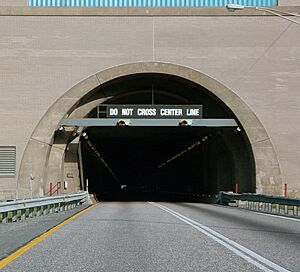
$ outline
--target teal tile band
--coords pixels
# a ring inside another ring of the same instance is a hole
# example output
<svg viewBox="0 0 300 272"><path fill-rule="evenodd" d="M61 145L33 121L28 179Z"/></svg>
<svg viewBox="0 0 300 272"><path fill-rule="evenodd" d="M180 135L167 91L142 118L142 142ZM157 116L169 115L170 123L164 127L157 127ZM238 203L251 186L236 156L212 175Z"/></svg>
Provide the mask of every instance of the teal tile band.
<svg viewBox="0 0 300 272"><path fill-rule="evenodd" d="M251 6L278 6L278 0L28 0L28 6L36 6L49 7L53 6L57 7L61 6L76 7L134 7L206 7L218 7L225 6L230 3Z"/></svg>

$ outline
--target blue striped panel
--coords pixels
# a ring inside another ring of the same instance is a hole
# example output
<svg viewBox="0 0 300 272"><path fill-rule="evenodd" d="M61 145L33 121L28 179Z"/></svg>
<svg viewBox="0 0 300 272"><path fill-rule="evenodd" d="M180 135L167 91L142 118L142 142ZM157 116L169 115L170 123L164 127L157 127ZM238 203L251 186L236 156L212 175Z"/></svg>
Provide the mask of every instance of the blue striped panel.
<svg viewBox="0 0 300 272"><path fill-rule="evenodd" d="M215 6L225 6L230 3L251 6L278 6L278 0L27 0L29 6L40 6L45 7L50 6L54 6L58 7L63 6L71 6L102 7L197 7L206 6L210 7Z"/></svg>

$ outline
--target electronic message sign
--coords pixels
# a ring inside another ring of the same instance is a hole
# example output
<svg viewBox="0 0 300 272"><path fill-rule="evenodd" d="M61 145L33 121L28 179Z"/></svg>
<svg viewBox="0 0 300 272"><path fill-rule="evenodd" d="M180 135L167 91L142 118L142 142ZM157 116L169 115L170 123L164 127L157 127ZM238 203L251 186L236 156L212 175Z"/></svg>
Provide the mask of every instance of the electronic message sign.
<svg viewBox="0 0 300 272"><path fill-rule="evenodd" d="M151 119L203 119L203 105L98 105L98 118L125 118L132 119L130 118Z"/></svg>

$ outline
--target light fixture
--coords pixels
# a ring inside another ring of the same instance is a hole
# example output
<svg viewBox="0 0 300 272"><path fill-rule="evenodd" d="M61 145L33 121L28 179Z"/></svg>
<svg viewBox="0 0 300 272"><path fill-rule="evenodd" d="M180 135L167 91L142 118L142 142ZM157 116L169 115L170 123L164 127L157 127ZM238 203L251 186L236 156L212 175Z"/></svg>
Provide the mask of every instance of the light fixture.
<svg viewBox="0 0 300 272"><path fill-rule="evenodd" d="M88 140L88 136L86 132L83 132L81 135L87 140Z"/></svg>
<svg viewBox="0 0 300 272"><path fill-rule="evenodd" d="M207 136L206 136L202 138L202 142L203 142L207 141L209 137Z"/></svg>
<svg viewBox="0 0 300 272"><path fill-rule="evenodd" d="M179 126L191 126L193 124L193 120L188 119L184 119L179 122Z"/></svg>
<svg viewBox="0 0 300 272"><path fill-rule="evenodd" d="M226 7L229 11L242 10L246 8L253 9L261 11L267 12L274 15L284 19L292 22L296 24L300 25L300 22L289 18L290 17L284 16L285 15L293 16L298 17L300 17L300 15L296 13L292 13L284 11L278 9L274 9L267 7L250 6L246 6L232 3L230 3L226 5ZM283 13L284 15L282 15Z"/></svg>
<svg viewBox="0 0 300 272"><path fill-rule="evenodd" d="M245 6L237 4L231 3L227 5L226 4L226 8L230 10L234 10L232 11L236 10L240 10L245 8Z"/></svg>
<svg viewBox="0 0 300 272"><path fill-rule="evenodd" d="M122 119L117 122L117 126L129 126L131 122L129 121L131 120L126 119Z"/></svg>
<svg viewBox="0 0 300 272"><path fill-rule="evenodd" d="M233 131L237 133L238 133L242 131L243 130L239 127L238 127Z"/></svg>

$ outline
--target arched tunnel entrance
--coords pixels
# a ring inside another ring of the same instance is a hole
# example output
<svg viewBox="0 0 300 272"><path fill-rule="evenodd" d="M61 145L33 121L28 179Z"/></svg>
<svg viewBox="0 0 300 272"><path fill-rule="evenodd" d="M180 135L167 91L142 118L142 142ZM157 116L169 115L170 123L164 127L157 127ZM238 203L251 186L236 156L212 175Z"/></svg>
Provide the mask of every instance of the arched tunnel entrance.
<svg viewBox="0 0 300 272"><path fill-rule="evenodd" d="M121 77L101 85L101 95L105 94L107 98L104 104L169 105L203 105L203 118L210 119L235 119L240 127L200 127L186 126L166 127L162 126L144 127L123 126L105 127L87 127L83 130L88 137L80 137L81 184L101 200L143 200L194 201L203 199L222 190L229 191L234 191L237 183L239 192L255 192L255 165L251 145L238 119L226 105L208 90L191 81L179 77L163 74L148 74L144 73ZM100 99L99 94L99 89L96 88L80 102L83 104ZM85 118L95 118L98 111L94 107Z"/></svg>

